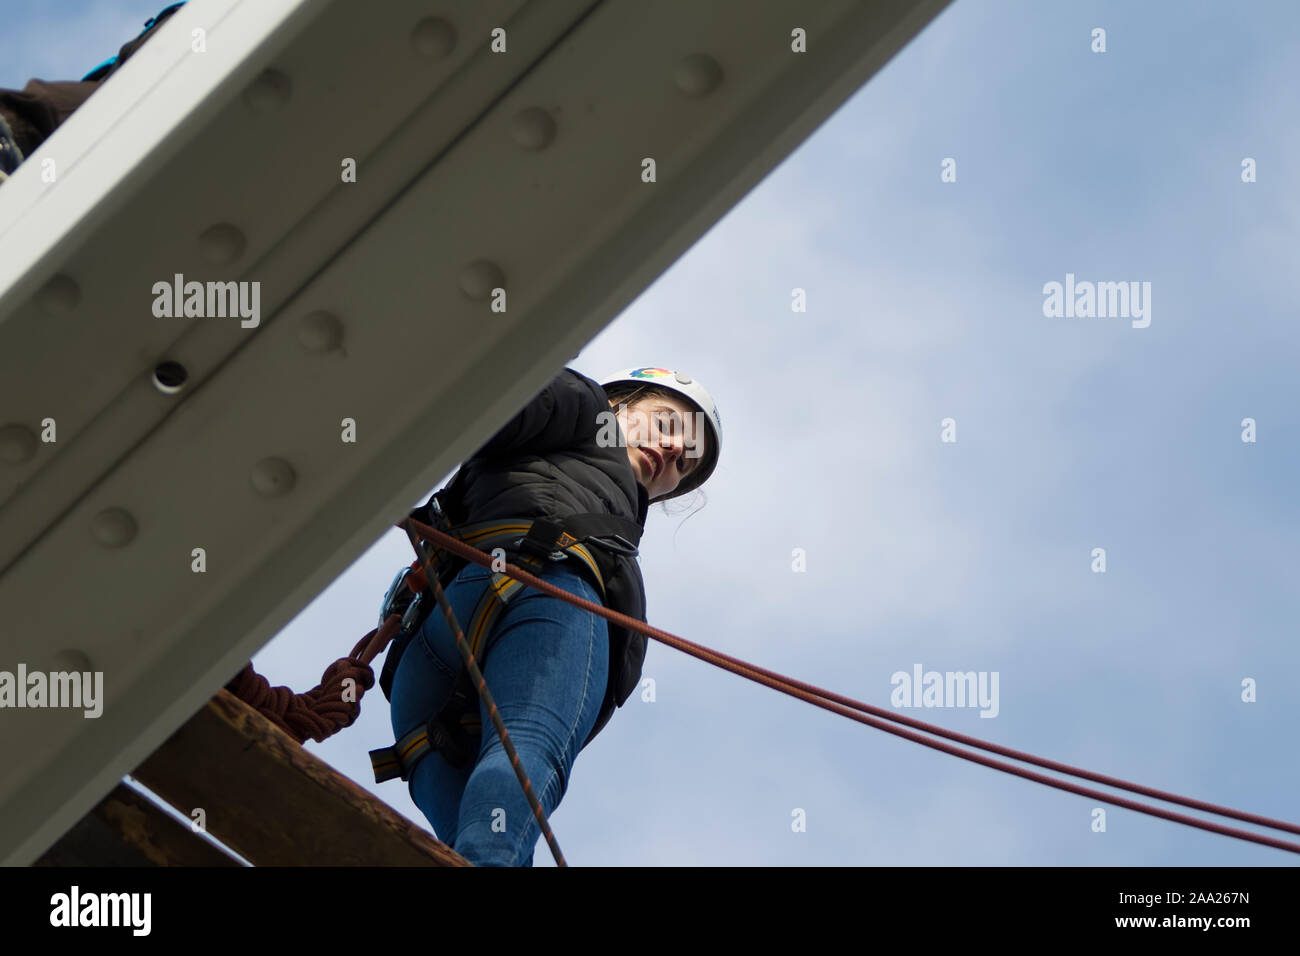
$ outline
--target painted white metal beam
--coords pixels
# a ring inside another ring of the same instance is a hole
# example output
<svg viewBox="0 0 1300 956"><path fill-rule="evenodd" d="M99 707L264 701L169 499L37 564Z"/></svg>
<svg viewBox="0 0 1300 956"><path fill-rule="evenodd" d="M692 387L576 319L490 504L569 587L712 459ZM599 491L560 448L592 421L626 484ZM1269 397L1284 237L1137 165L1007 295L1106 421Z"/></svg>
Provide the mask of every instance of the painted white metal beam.
<svg viewBox="0 0 1300 956"><path fill-rule="evenodd" d="M294 615L510 415L947 4L948 0L710 0L476 0L359 5L349 0L191 0L0 188L0 671L103 671L103 714L90 720L77 709L0 708L0 864L29 864L195 711ZM155 284L185 281L258 283L257 317L159 317ZM184 369L185 383L165 391L153 380L161 362ZM793 30L807 31L807 53L791 51ZM343 441L343 419L355 420L356 442ZM505 289L505 312L493 310L493 289ZM643 181L644 160L654 159L655 182Z"/></svg>

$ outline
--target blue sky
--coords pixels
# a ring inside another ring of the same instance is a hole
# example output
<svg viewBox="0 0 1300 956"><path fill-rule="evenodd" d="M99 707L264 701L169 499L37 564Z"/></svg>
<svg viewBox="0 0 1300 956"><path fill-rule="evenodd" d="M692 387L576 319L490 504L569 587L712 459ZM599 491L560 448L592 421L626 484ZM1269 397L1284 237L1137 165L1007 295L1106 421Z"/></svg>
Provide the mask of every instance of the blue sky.
<svg viewBox="0 0 1300 956"><path fill-rule="evenodd" d="M999 714L989 720L970 708L907 709L900 712L995 742L1173 792L1283 819L1300 819L1293 729L1300 721L1294 546L1300 529L1294 251L1300 204L1295 106L1300 78L1300 6L1290 3L955 2L581 352L572 366L591 376L636 364L682 369L712 390L727 428L725 452L701 510L684 520L652 508L641 550L651 623L693 641L886 708L894 672L913 669L999 673ZM643 674L656 680L655 703L632 697L579 759L552 825L569 862L579 865L1295 865L1293 855L1168 823L957 760L812 707L651 642ZM79 77L128 41L165 2L11 2L0 39L0 85ZM390 530L254 659L271 682L305 690L371 626L392 573L413 558L404 534ZM366 751L392 743L386 703L375 689L357 725L309 749L425 827L402 782L374 785ZM1151 325L1135 329L1126 318L1046 318L1043 285L1080 280L1151 282ZM1107 53L1090 52L1092 28L1106 29ZM793 288L807 290L808 312L791 312ZM1256 160L1258 182L1241 182L1242 158ZM957 182L939 181L944 158L957 160ZM1108 808L1105 833L1090 828L1096 805ZM1257 442L1240 441L1245 417L1257 421ZM957 442L939 440L945 418L956 420ZM1095 547L1106 548L1106 573L1091 571ZM1244 678L1257 681L1257 701L1240 700ZM807 832L792 832L793 809L807 812ZM807 571L792 572L792 549L806 552ZM536 865L554 865L540 840Z"/></svg>

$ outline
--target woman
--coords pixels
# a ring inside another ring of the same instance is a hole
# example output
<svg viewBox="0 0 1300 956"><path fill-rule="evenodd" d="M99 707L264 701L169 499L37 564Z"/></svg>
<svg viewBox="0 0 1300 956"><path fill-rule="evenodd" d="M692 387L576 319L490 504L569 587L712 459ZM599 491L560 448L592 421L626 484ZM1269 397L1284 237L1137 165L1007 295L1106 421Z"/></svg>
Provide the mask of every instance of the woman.
<svg viewBox="0 0 1300 956"><path fill-rule="evenodd" d="M721 424L708 391L685 376L660 368L638 368L607 378L603 385L567 368L462 466L439 499L457 526L503 518L546 518L562 524L564 518L603 513L644 525L648 506L697 489L715 469L720 449ZM479 666L539 802L548 818L564 795L577 754L593 739L638 685L647 639L534 588L523 588L500 610L479 649ZM429 750L410 769L408 791L439 837L474 865L531 866L540 828L481 700L479 726L468 742L476 758L458 768L441 751ZM444 615L435 609L411 639L392 676L391 723L398 740L427 722L447 702L463 664ZM608 606L645 621L644 587L634 554L617 547L608 562L614 573L603 582L577 557L545 562L539 577L589 601ZM445 591L462 630L491 578L491 570L469 562Z"/></svg>

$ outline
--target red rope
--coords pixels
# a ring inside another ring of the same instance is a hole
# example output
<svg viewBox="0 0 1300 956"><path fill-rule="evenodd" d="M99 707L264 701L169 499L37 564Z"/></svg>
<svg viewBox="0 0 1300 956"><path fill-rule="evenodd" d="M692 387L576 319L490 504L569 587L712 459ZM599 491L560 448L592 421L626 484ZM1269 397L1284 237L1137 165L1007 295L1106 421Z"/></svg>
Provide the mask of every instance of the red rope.
<svg viewBox="0 0 1300 956"><path fill-rule="evenodd" d="M361 639L348 657L336 660L327 667L319 684L307 693L296 693L284 685L271 687L268 680L254 670L250 662L225 685L226 689L259 711L300 744L310 737L319 743L355 722L360 712L360 702L364 691L374 686L375 678L370 663L399 630L399 615L391 615L382 627L374 629Z"/></svg>
<svg viewBox="0 0 1300 956"><path fill-rule="evenodd" d="M925 746L1046 785L1194 827L1300 854L1300 845L1180 814L1058 780L887 725L884 721L903 724L1039 766L1209 812L1300 835L1300 826L1149 788L993 744L878 708L755 666L678 637L637 620L566 592L508 563L503 572L518 581L720 667L849 718ZM407 519L426 540L477 564L491 568L492 556L418 521ZM863 715L876 713L883 721Z"/></svg>

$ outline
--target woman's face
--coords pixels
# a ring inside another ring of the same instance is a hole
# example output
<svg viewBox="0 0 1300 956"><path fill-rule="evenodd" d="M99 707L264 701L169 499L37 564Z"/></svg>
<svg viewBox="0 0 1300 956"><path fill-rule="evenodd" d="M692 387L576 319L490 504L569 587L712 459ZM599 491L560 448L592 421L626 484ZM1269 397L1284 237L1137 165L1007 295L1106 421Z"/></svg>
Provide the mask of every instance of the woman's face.
<svg viewBox="0 0 1300 956"><path fill-rule="evenodd" d="M684 479L700 466L707 451L707 435L699 414L689 402L679 397L646 396L627 406L610 402L626 438L628 456L638 481L647 491L651 500L672 493Z"/></svg>

